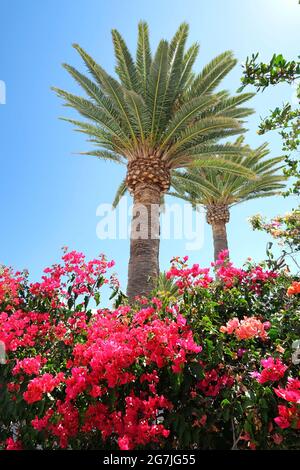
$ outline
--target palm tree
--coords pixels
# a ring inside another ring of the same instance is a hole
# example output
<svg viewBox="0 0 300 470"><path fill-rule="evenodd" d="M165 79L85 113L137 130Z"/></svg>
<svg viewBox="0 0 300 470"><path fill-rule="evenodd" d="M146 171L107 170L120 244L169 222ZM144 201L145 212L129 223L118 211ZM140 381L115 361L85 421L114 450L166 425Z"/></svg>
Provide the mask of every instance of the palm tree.
<svg viewBox="0 0 300 470"><path fill-rule="evenodd" d="M235 159L235 163L239 163L255 173L257 177L253 180L248 180L241 176L226 172L222 172L216 168L188 169L183 172L176 170L172 173L172 186L174 190L168 193L190 202L195 207L201 205L205 207L206 213L206 219L212 228L214 247L214 258L217 259L220 252L228 248L226 224L230 221L230 207L248 200L264 197L269 197L278 194L285 186L284 182L285 178L282 174L277 172L281 169L280 163L285 157L265 158L269 153L266 143L256 149L243 156ZM237 140L236 145L241 145L243 139L242 137Z"/></svg>
<svg viewBox="0 0 300 470"><path fill-rule="evenodd" d="M199 74L194 74L192 70L200 46L196 43L185 50L189 26L183 22L170 42L161 39L154 55L151 55L147 23L141 22L138 27L138 39L136 57L134 61L120 33L113 29L112 34L117 65L115 70L118 78L113 78L86 52L78 44L74 45L86 66L90 76L85 75L70 65L63 64L66 69L87 94L87 99L54 87L56 94L64 99L66 105L76 109L88 121L80 121L69 118L65 120L75 125L76 130L87 135L96 148L84 153L127 165L127 174L125 184L134 199L127 294L131 301L135 295L150 293L154 285L159 272L159 207L161 196L169 189L171 170L194 165L227 169L248 177L254 176L251 172L233 161L233 157L240 155L241 151L234 146L216 145L219 139L243 132L242 119L253 111L240 106L253 95L248 93L230 97L227 91L213 92L236 63L231 51L222 53L205 66Z"/></svg>

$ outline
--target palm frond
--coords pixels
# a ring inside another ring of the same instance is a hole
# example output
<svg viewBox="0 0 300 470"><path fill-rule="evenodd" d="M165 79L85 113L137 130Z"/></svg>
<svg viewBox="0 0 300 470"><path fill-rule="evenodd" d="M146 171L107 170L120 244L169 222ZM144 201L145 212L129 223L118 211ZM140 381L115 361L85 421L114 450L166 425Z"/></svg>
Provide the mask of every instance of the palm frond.
<svg viewBox="0 0 300 470"><path fill-rule="evenodd" d="M189 86L190 82L194 77L193 72L192 74L192 69L197 57L199 52L199 47L200 47L198 43L194 43L187 51L184 56L183 59L183 64L180 81L179 87L181 90L185 90Z"/></svg>
<svg viewBox="0 0 300 470"><path fill-rule="evenodd" d="M159 119L162 119L162 113L165 109L165 104L168 81L167 83L168 73L168 45L167 41L162 40L159 44L158 48L153 61L151 65L148 82L147 104L151 114L151 126L150 133L152 138L154 139L160 125Z"/></svg>
<svg viewBox="0 0 300 470"><path fill-rule="evenodd" d="M115 55L117 61L116 72L118 75L122 84L126 89L134 91L138 93L139 91L137 71L132 57L128 49L124 40L120 34L117 30L113 29L112 33Z"/></svg>
<svg viewBox="0 0 300 470"><path fill-rule="evenodd" d="M257 149L253 150L243 144L243 140L240 137L235 144L230 144L229 148L234 147L241 152L237 158L229 154L225 159L218 158L199 160L192 165L187 165L184 171L172 170L172 186L179 195L190 201L193 206L200 204L205 205L218 204L230 206L240 203L244 201L261 197L269 197L279 193L285 186L286 178L280 172L281 166L279 166L282 161L283 157L266 158L269 152L266 144L262 145Z"/></svg>
<svg viewBox="0 0 300 470"><path fill-rule="evenodd" d="M83 152L78 152L78 155L81 155L94 156L102 160L113 161L120 164L125 164L124 160L122 156L115 153L103 150L94 150Z"/></svg>
<svg viewBox="0 0 300 470"><path fill-rule="evenodd" d="M130 117L125 99L124 98L124 91L120 83L108 74L106 73L104 69L93 60L79 45L75 44L74 46L76 50L77 50L89 69L100 85L105 92L110 98L113 102L116 107L119 111L123 124L130 133L134 144L136 144L136 137L130 121Z"/></svg>
<svg viewBox="0 0 300 470"><path fill-rule="evenodd" d="M199 168L213 168L214 170L225 171L229 172L233 175L243 176L245 178L251 179L255 179L256 175L254 171L240 164L234 162L230 160L222 159L220 157L216 157L211 159L201 159L194 161L191 165L192 168L196 167Z"/></svg>
<svg viewBox="0 0 300 470"><path fill-rule="evenodd" d="M143 92L143 96L146 100L147 92L147 83L150 72L151 62L152 62L150 45L149 40L149 36L148 25L144 22L140 22L138 26L138 38L136 58L136 66L137 72L141 85Z"/></svg>
<svg viewBox="0 0 300 470"><path fill-rule="evenodd" d="M220 134L223 138L222 131L241 131L241 127L238 121L234 119L230 118L224 118L221 116L216 116L214 117L208 117L200 120L196 123L189 126L185 129L181 131L177 138L175 142L170 148L167 153L167 155L173 154L181 150L187 150L200 141L201 143L201 138L203 135L207 139L211 135L214 140L216 132Z"/></svg>
<svg viewBox="0 0 300 470"><path fill-rule="evenodd" d="M90 101L86 99L67 92L63 90L57 88L53 88L57 95L65 99L65 105L72 107L78 111L81 115L95 122L100 126L102 126L112 134L115 138L122 139L129 144L129 140L122 127L118 123L114 117L112 113L111 114L105 109L101 107L97 106Z"/></svg>
<svg viewBox="0 0 300 470"><path fill-rule="evenodd" d="M145 141L145 139L149 132L151 120L149 115L148 110L142 97L133 91L126 91L125 94L126 99L129 109L130 114L131 114L136 135L141 139L142 145Z"/></svg>
<svg viewBox="0 0 300 470"><path fill-rule="evenodd" d="M168 54L169 65L168 82L168 99L170 104L172 104L176 98L179 90L183 68L184 51L186 42L188 35L189 27L187 23L182 23L179 27L173 38L170 42Z"/></svg>
<svg viewBox="0 0 300 470"><path fill-rule="evenodd" d="M192 97L201 95L205 93L209 93L213 92L220 83L224 77L228 74L237 63L236 59L234 59L232 51L226 51L215 58L204 67L201 73L196 76L194 81L191 86L187 94L189 99L193 98Z"/></svg>
<svg viewBox="0 0 300 470"><path fill-rule="evenodd" d="M120 138L119 140L116 138L112 141L111 133L108 132L98 126L90 124L86 122L60 117L60 119L66 122L73 124L75 127L75 131L80 132L89 136L96 139L93 140L101 147L102 146L107 149L114 151L121 154L125 156L124 149L124 143ZM93 141L91 138L90 141Z"/></svg>
<svg viewBox="0 0 300 470"><path fill-rule="evenodd" d="M189 121L199 113L203 112L204 109L210 108L215 104L216 100L213 96L206 95L194 98L182 106L180 108L174 115L165 132L162 137L161 147L163 148L171 139L176 139L177 135L180 135L180 132L188 125Z"/></svg>
<svg viewBox="0 0 300 470"><path fill-rule="evenodd" d="M118 205L122 197L126 194L127 190L126 180L124 179L119 186L116 193L112 204L113 208L116 208Z"/></svg>

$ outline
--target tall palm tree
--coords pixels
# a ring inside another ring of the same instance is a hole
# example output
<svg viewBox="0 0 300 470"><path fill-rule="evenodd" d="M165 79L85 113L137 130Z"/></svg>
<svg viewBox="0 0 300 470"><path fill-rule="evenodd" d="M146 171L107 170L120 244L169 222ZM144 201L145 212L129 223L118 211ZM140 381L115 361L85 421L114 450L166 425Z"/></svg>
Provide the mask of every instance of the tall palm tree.
<svg viewBox="0 0 300 470"><path fill-rule="evenodd" d="M230 207L248 200L276 195L285 187L285 177L278 171L282 168L281 163L284 157L266 158L269 153L266 143L256 149L243 156L236 158L234 163L239 163L251 170L256 174L256 178L252 180L227 172L222 172L215 168L193 168L185 170L184 172L176 170L172 172L172 186L174 190L168 193L190 202L194 207L201 205L205 207L206 213L206 219L212 228L214 247L214 258L217 259L220 252L228 248L227 232L226 225L229 221L230 217ZM237 140L236 145L241 145L243 139L242 137Z"/></svg>
<svg viewBox="0 0 300 470"><path fill-rule="evenodd" d="M75 125L77 131L87 134L96 148L84 153L127 165L126 185L134 200L127 293L131 301L137 294L148 294L152 289L159 272L158 258L159 250L159 207L161 196L169 189L171 170L194 165L230 169L236 173L252 177L252 173L233 161L233 157L240 155L241 150L233 146L217 145L218 139L243 132L242 119L253 111L240 106L253 95L248 93L230 97L227 91L215 92L217 86L237 62L229 50L216 57L196 75L192 70L200 46L195 43L186 50L188 25L184 22L170 41L161 40L154 55L151 54L147 23L141 22L138 27L138 39L136 57L134 61L119 31L113 30L112 35L116 60L116 79L109 75L80 45L74 45L87 67L90 78L66 63L64 67L84 90L89 98L83 98L54 87L55 92L64 100L66 105L76 109L87 121L64 119Z"/></svg>

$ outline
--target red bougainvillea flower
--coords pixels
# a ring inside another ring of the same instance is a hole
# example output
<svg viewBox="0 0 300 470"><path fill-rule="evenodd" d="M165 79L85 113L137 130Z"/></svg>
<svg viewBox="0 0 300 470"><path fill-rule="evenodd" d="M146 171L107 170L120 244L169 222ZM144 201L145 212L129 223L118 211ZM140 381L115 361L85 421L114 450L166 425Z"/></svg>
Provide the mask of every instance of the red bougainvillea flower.
<svg viewBox="0 0 300 470"><path fill-rule="evenodd" d="M277 433L275 433L271 436L272 438L272 439L276 445L280 445L281 444L283 440L283 436Z"/></svg>
<svg viewBox="0 0 300 470"><path fill-rule="evenodd" d="M15 307L21 303L21 300L19 296L20 285L24 280L24 275L19 272L14 273L12 269L7 267L3 267L5 268L1 268L0 275L0 304L7 304L4 306L5 310L9 310L14 307Z"/></svg>
<svg viewBox="0 0 300 470"><path fill-rule="evenodd" d="M201 287L206 288L213 282L213 278L209 274L210 268L200 268L199 264L195 264L190 268L186 267L185 263L181 263L177 260L177 265L173 262L171 269L166 273L166 279L177 278L176 283L177 287L179 288L179 292L183 292L185 289L189 289L193 287Z"/></svg>
<svg viewBox="0 0 300 470"><path fill-rule="evenodd" d="M62 382L64 378L64 374L61 372L55 376L51 374L47 373L33 379L29 383L27 389L23 394L24 400L28 403L33 403L42 399L43 394L50 393Z"/></svg>
<svg viewBox="0 0 300 470"><path fill-rule="evenodd" d="M286 429L290 427L294 428L295 429L300 429L300 408L295 405L289 407L283 405L279 405L278 408L278 415L274 420L277 425L282 429Z"/></svg>
<svg viewBox="0 0 300 470"><path fill-rule="evenodd" d="M272 356L267 359L262 359L260 364L264 367L260 374L256 371L249 374L259 382L259 383L263 384L267 382L272 382L280 380L284 375L288 367L284 364L278 358L274 359Z"/></svg>
<svg viewBox="0 0 300 470"><path fill-rule="evenodd" d="M278 397L282 398L287 401L298 404L300 404L300 380L298 379L293 378L289 377L288 380L287 384L285 388L280 388L274 389L274 390Z"/></svg>
<svg viewBox="0 0 300 470"><path fill-rule="evenodd" d="M247 447L248 446L250 450L255 450L256 448L256 444L250 439L252 439L249 433L247 432L246 432L240 436L239 439L239 440L248 442L247 443Z"/></svg>
<svg viewBox="0 0 300 470"><path fill-rule="evenodd" d="M300 429L300 380L295 378L289 377L285 388L280 388L274 389L277 396L290 403L293 405L288 404L288 406L284 405L278 405L278 416L274 420L279 427L285 429L290 427L296 429Z"/></svg>
<svg viewBox="0 0 300 470"><path fill-rule="evenodd" d="M19 440L15 440L11 437L6 440L6 450L21 450L23 449L22 444Z"/></svg>
<svg viewBox="0 0 300 470"><path fill-rule="evenodd" d="M199 381L197 387L205 396L216 397L219 393L221 389L225 387L229 387L229 388L233 385L234 381L233 377L225 373L225 374L215 369L210 370L205 372L205 378Z"/></svg>
<svg viewBox="0 0 300 470"><path fill-rule="evenodd" d="M228 250L225 250L220 253L217 261L211 264L214 268L218 279L226 288L230 288L237 284L242 284L258 294L261 292L261 288L264 283L272 281L279 276L274 271L264 270L260 265L251 267L251 269L246 270L234 267L232 262L228 259ZM171 268L166 275L168 279L174 278L181 294L185 289L189 290L196 287L208 288L212 283L214 279L210 276L208 268L200 268L198 264L194 264L190 269L186 263L187 257L181 259L178 257L173 258Z"/></svg>

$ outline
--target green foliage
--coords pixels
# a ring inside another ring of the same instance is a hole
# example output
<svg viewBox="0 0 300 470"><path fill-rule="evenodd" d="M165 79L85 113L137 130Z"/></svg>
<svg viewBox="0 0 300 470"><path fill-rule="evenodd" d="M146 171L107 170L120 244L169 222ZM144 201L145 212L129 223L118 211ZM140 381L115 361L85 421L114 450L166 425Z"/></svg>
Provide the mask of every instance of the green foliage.
<svg viewBox="0 0 300 470"><path fill-rule="evenodd" d="M252 54L251 58L247 57L244 69L244 76L242 79L243 86L241 87L240 91L248 84L254 85L258 91L263 90L269 86L284 82L292 84L300 75L300 61L289 61L284 58L282 54L274 54L269 63L257 62L259 54Z"/></svg>
<svg viewBox="0 0 300 470"><path fill-rule="evenodd" d="M173 393L180 397L182 413L173 415L168 418L173 430L177 433L179 442L183 442L187 447L198 441L202 449L244 449L248 448L265 449L277 448L288 449L296 449L299 430L282 431L275 425L272 416L277 414L277 400L273 392L273 386L271 382L262 385L251 378L250 373L257 370L260 359L268 357L279 357L289 365L289 371L299 378L299 367L291 364L292 348L293 341L300 338L299 296L290 297L286 295L287 289L291 282L288 276L282 274L274 281L263 283L260 292L253 290L246 284L237 281L230 287L226 288L222 281L217 282L212 289L196 288L183 295L179 310L187 319L203 349L201 353L201 364L207 371L214 369L219 377L228 374L235 377L235 384L230 388L225 387L214 396L213 387L217 385L217 380L211 382L212 394L205 397L195 394L194 399L187 395L187 386L191 381L190 374L204 377L203 369L196 365L185 368L181 383ZM229 320L235 317L241 320L245 317L254 316L264 322L269 321L272 325L268 333L268 340L251 339L239 340L234 335L220 334L220 328ZM272 438L279 433L283 440L279 445L274 443Z"/></svg>
<svg viewBox="0 0 300 470"><path fill-rule="evenodd" d="M285 159L286 163L285 172L286 176L294 176L296 180L292 187L284 195L292 193L300 195L300 178L299 159L295 156L293 156L293 152L297 151L300 143L300 110L298 106L295 110L289 102L280 107L276 107L267 118L260 123L258 133L263 134L271 130L278 130L283 142L282 148L284 152L288 152ZM244 68L244 75L241 80L243 84L239 91L241 91L248 85L254 85L258 91L264 91L267 87L285 83L291 84L296 83L300 76L300 61L293 60L289 61L284 58L282 54L274 54L269 63L257 62L258 54L253 54L250 59L248 56ZM297 98L300 99L300 87L298 84L297 89Z"/></svg>
<svg viewBox="0 0 300 470"><path fill-rule="evenodd" d="M278 243L282 250L281 256L276 260L272 251L272 243L270 243L267 252L269 259L269 263L280 267L287 266L290 259L296 267L299 272L300 268L299 262L300 242L300 210L297 208L289 213L275 217L269 221L258 213L250 218L250 223L253 229L267 233L269 235Z"/></svg>

